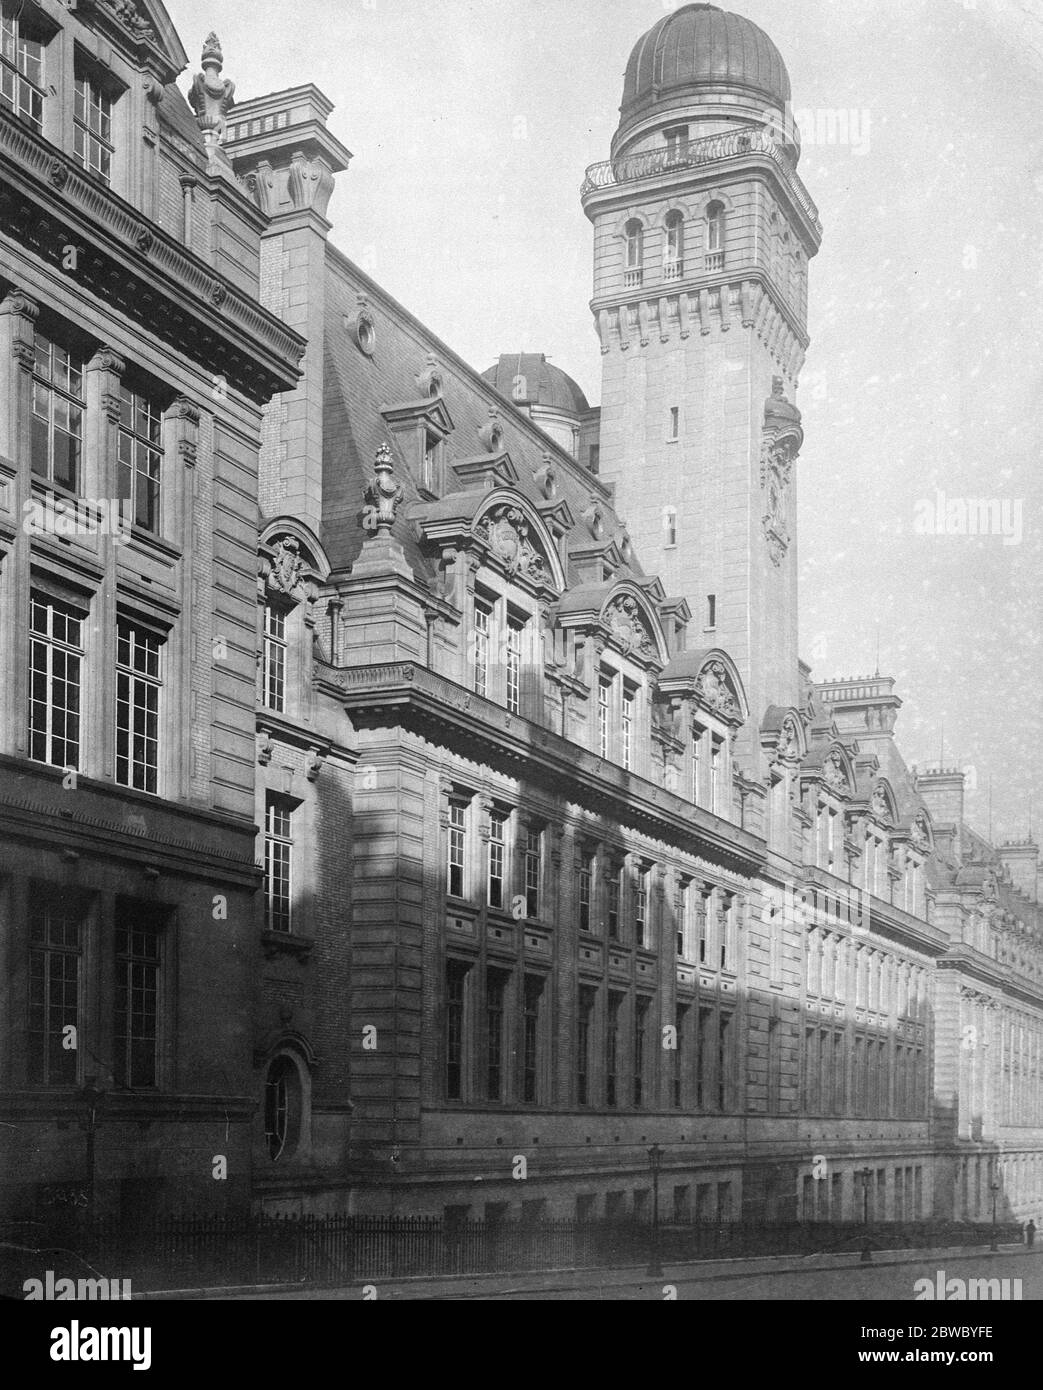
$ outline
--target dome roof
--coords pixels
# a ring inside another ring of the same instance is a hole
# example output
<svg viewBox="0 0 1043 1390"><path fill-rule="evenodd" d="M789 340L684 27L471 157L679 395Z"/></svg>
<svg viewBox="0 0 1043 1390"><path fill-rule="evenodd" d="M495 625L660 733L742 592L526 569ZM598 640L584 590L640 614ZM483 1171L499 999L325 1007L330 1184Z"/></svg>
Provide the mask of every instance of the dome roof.
<svg viewBox="0 0 1043 1390"><path fill-rule="evenodd" d="M676 10L655 24L635 45L627 65L621 113L623 121L665 96L674 95L688 87L740 88L781 107L791 100L791 87L784 63L772 40L753 22L708 4L688 4Z"/></svg>
<svg viewBox="0 0 1043 1390"><path fill-rule="evenodd" d="M578 416L587 412L590 408L584 393L575 381L559 368L549 363L543 354L512 353L501 355L496 364L482 373L484 379L509 400L520 406L536 405Z"/></svg>

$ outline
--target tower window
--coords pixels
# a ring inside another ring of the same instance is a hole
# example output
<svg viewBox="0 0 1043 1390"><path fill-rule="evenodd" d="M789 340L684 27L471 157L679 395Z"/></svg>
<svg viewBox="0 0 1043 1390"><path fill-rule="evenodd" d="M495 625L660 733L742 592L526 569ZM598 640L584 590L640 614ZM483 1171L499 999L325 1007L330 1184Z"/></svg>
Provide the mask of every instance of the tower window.
<svg viewBox="0 0 1043 1390"><path fill-rule="evenodd" d="M643 226L637 219L630 219L624 228L625 246L625 264L624 283L625 287L636 287L642 285L643 273Z"/></svg>
<svg viewBox="0 0 1043 1390"><path fill-rule="evenodd" d="M679 438L679 407L671 406L669 412L668 440L675 441Z"/></svg>
<svg viewBox="0 0 1043 1390"><path fill-rule="evenodd" d="M709 631L716 628L716 595L714 594L707 595L706 618L706 626Z"/></svg>
<svg viewBox="0 0 1043 1390"><path fill-rule="evenodd" d="M666 217L666 243L664 261L664 279L670 281L682 278L684 271L684 217L680 211L673 211Z"/></svg>
<svg viewBox="0 0 1043 1390"><path fill-rule="evenodd" d="M599 471L600 455L600 448L598 444L593 444L589 446L588 463L589 471L593 474L597 475Z"/></svg>
<svg viewBox="0 0 1043 1390"><path fill-rule="evenodd" d="M668 163L683 159L688 141L689 134L688 125L670 128L664 132Z"/></svg>
<svg viewBox="0 0 1043 1390"><path fill-rule="evenodd" d="M725 261L724 251L725 243L725 207L720 201L714 201L708 205L706 214L707 220L707 242L706 269L710 271L723 269Z"/></svg>
<svg viewBox="0 0 1043 1390"><path fill-rule="evenodd" d="M676 509L672 507L666 507L663 514L664 545L669 548L677 546L677 516Z"/></svg>

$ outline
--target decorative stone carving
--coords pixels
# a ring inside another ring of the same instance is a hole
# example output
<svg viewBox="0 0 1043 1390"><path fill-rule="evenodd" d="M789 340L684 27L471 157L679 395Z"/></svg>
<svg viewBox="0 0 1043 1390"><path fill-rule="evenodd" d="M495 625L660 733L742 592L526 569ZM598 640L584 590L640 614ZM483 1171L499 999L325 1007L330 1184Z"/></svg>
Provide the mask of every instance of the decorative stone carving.
<svg viewBox="0 0 1043 1390"><path fill-rule="evenodd" d="M519 574L537 583L545 583L549 579L546 564L529 539L529 522L519 508L506 504L487 511L475 527L475 535L485 542L510 576Z"/></svg>
<svg viewBox="0 0 1043 1390"><path fill-rule="evenodd" d="M133 0L95 0L95 7L112 18L138 40L156 40L155 31L149 22L140 12Z"/></svg>
<svg viewBox="0 0 1043 1390"><path fill-rule="evenodd" d="M194 111L206 145L218 145L222 143L226 126L226 116L234 104L235 83L220 77L223 64L223 56L218 38L212 31L204 43L201 61L203 71L195 75L189 93L189 101ZM114 3L127 3L127 0L113 0Z"/></svg>
<svg viewBox="0 0 1043 1390"><path fill-rule="evenodd" d="M796 761L800 755L800 745L799 734L793 716L787 716L784 720L781 728L776 746L776 754L779 759L790 761Z"/></svg>
<svg viewBox="0 0 1043 1390"><path fill-rule="evenodd" d="M918 850L925 853L930 849L930 837L928 825L924 813L920 811L914 819L910 829L910 838L912 845Z"/></svg>
<svg viewBox="0 0 1043 1390"><path fill-rule="evenodd" d="M373 510L369 514L376 533L389 530L395 521L397 510L404 496L403 490L394 475L394 468L390 446L385 442L378 450L375 460L375 471L366 491L366 498Z"/></svg>
<svg viewBox="0 0 1043 1390"><path fill-rule="evenodd" d="M334 187L333 173L323 161L316 159L309 159L303 151L297 150L292 154L287 177L287 189L294 207L301 209L314 208L321 216L325 215Z"/></svg>
<svg viewBox="0 0 1043 1390"><path fill-rule="evenodd" d="M299 544L293 536L284 536L275 541L273 559L267 578L267 586L269 590L289 596L294 594L301 582L303 573L304 563L299 551Z"/></svg>
<svg viewBox="0 0 1043 1390"><path fill-rule="evenodd" d="M50 161L48 172L49 181L59 192L64 188L69 178L69 169L63 160L55 158Z"/></svg>
<svg viewBox="0 0 1043 1390"><path fill-rule="evenodd" d="M256 168L245 175L244 186L248 194L263 213L270 216L274 209L274 178L270 161L263 159L257 161Z"/></svg>
<svg viewBox="0 0 1043 1390"><path fill-rule="evenodd" d="M345 318L345 328L354 341L359 350L369 357L374 353L376 342L376 330L373 317L368 307L368 297L360 292L357 296L356 311L354 315Z"/></svg>
<svg viewBox="0 0 1043 1390"><path fill-rule="evenodd" d="M823 780L830 789L836 792L844 792L847 788L847 780L843 762L838 752L834 750L828 756L823 764L822 773Z"/></svg>
<svg viewBox="0 0 1043 1390"><path fill-rule="evenodd" d="M227 291L224 285L217 281L214 281L211 287L209 297L212 304L215 308L220 308L224 303L227 297Z"/></svg>
<svg viewBox="0 0 1043 1390"><path fill-rule="evenodd" d="M543 453L540 466L533 473L534 482L544 498L549 500L554 497L556 490L556 474L551 457L548 453Z"/></svg>
<svg viewBox="0 0 1043 1390"><path fill-rule="evenodd" d="M890 819L890 810L885 790L882 786L877 786L872 793L871 807L873 815L880 819Z"/></svg>
<svg viewBox="0 0 1043 1390"><path fill-rule="evenodd" d="M803 439L799 411L784 397L782 377L774 377L772 393L765 405L760 474L761 487L766 496L762 524L773 563L780 564L789 546L788 517L788 497L792 466L798 456Z"/></svg>
<svg viewBox="0 0 1043 1390"><path fill-rule="evenodd" d="M152 232L146 226L140 226L135 234L134 242L137 249L142 255L147 255L154 243L155 238Z"/></svg>
<svg viewBox="0 0 1043 1390"><path fill-rule="evenodd" d="M631 595L623 594L611 602L605 610L603 619L614 641L621 646L624 653L635 652L643 659L654 660L659 654L654 640L643 622L640 607Z"/></svg>
<svg viewBox="0 0 1043 1390"><path fill-rule="evenodd" d="M604 526L603 513L600 503L591 495L588 506L581 515L592 537L596 540L600 540L604 534Z"/></svg>
<svg viewBox="0 0 1043 1390"><path fill-rule="evenodd" d="M696 682L696 692L706 706L721 713L725 718L736 718L739 713L738 704L727 683L726 669L721 661L713 660L704 667Z"/></svg>
<svg viewBox="0 0 1043 1390"><path fill-rule="evenodd" d="M437 398L442 394L444 382L442 372L434 353L427 353L425 366L415 378L416 383L422 397L431 398Z"/></svg>
<svg viewBox="0 0 1043 1390"><path fill-rule="evenodd" d="M491 407L489 411L489 419L478 429L478 437L484 449L490 454L497 454L501 451L503 440L503 430L499 420L499 415L496 407Z"/></svg>

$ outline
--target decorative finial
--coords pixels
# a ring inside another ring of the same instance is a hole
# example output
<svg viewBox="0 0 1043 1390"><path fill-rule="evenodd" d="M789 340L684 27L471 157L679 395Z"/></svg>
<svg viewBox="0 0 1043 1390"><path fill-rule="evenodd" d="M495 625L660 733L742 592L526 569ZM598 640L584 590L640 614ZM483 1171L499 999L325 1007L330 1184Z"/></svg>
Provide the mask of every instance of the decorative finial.
<svg viewBox="0 0 1043 1390"><path fill-rule="evenodd" d="M370 505L364 515L364 524L367 530L378 532L389 530L394 523L397 510L404 496L403 489L395 477L393 460L390 446L385 441L379 448L375 457L374 474L366 490L366 498Z"/></svg>
<svg viewBox="0 0 1043 1390"><path fill-rule="evenodd" d="M198 124L208 145L221 145L225 129L225 117L234 104L235 83L220 76L223 65L223 55L217 35L211 31L204 43L201 62L204 71L195 75L189 94L189 100L196 115Z"/></svg>

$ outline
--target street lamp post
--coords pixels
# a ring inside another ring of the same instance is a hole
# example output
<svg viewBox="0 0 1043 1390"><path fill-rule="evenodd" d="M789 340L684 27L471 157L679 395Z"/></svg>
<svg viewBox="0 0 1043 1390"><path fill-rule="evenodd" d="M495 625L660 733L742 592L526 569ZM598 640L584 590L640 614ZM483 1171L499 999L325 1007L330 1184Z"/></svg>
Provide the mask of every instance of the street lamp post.
<svg viewBox="0 0 1043 1390"><path fill-rule="evenodd" d="M647 1273L650 1278L662 1278L663 1273L660 1258L659 1205L659 1176L663 1154L662 1148L656 1143L647 1150L648 1154L653 1188L651 1236L651 1254Z"/></svg>
<svg viewBox="0 0 1043 1390"><path fill-rule="evenodd" d="M998 1181L994 1181L990 1184L990 1188L992 1195L992 1217L990 1250L995 1253L998 1249L997 1234L997 1195L1000 1190L1000 1185Z"/></svg>

